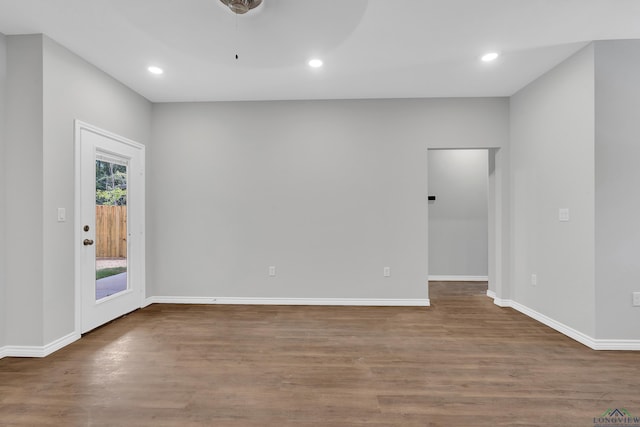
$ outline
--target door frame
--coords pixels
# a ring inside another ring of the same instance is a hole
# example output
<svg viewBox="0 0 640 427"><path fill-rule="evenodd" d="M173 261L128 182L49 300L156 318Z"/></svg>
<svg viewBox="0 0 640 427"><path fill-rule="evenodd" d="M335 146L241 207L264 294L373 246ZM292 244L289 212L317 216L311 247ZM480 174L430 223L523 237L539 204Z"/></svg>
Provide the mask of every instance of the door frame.
<svg viewBox="0 0 640 427"><path fill-rule="evenodd" d="M428 175L428 154L430 150L445 149L449 150L462 149L488 149L489 165L488 200L489 211L488 216L489 223L488 228L488 287L487 296L493 299L495 304L502 307L508 306L511 297L509 261L510 235L509 231L510 219L508 199L509 181L508 148L504 147L484 146L457 146L435 146L427 148L426 170ZM427 204L427 238L426 242L427 248L427 284L429 273L428 257L429 237L429 209ZM428 188L428 177L427 178L427 190Z"/></svg>
<svg viewBox="0 0 640 427"><path fill-rule="evenodd" d="M468 281L489 282L489 273L491 261L490 251L491 241L490 235L492 232L492 209L491 178L491 167L494 155L491 148L428 148L427 166L431 165L431 154L434 152L457 152L462 151L485 152L487 157L486 168L487 172L485 177L486 181L483 187L487 194L487 208L486 212L487 218L486 223L482 224L487 227L487 244L485 248L487 252L487 264L483 267L487 268L487 275L453 275L447 274L434 276L430 272L429 277L429 281L449 281L453 280ZM430 201L428 204L428 230L429 228L428 239L429 255L431 255L432 226L431 221L431 207L434 203ZM428 194L433 197L434 194L431 180L428 179ZM432 176L428 166L428 178ZM428 268L431 269L431 264Z"/></svg>
<svg viewBox="0 0 640 427"><path fill-rule="evenodd" d="M140 263L135 270L139 273L135 276L139 280L140 296L138 307L145 306L146 282L145 259L146 261L145 232L146 217L145 206L145 146L137 142L76 119L74 123L74 154L75 158L74 179L74 268L75 294L74 329L78 337L82 332L82 312L83 308L82 295L82 242L83 236L81 210L81 154L82 130L87 131L132 147L141 151L142 185L139 194L142 202L137 209L139 213L142 223L139 242L139 246L136 251L136 256L131 258L132 262Z"/></svg>

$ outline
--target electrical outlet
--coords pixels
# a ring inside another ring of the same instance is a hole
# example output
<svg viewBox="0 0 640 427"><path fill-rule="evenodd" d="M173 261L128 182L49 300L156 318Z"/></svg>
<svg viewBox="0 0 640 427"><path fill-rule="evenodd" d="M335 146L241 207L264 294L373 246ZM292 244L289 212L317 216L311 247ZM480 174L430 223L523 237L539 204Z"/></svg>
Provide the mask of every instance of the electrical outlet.
<svg viewBox="0 0 640 427"><path fill-rule="evenodd" d="M384 267L383 270L383 276L386 277L390 277L390 267Z"/></svg>
<svg viewBox="0 0 640 427"><path fill-rule="evenodd" d="M268 271L269 276L271 277L275 277L276 275L276 267L274 266L269 266Z"/></svg>
<svg viewBox="0 0 640 427"><path fill-rule="evenodd" d="M531 285L533 286L537 286L537 274L532 274L531 277Z"/></svg>
<svg viewBox="0 0 640 427"><path fill-rule="evenodd" d="M640 292L633 292L633 306L637 306L640 307Z"/></svg>

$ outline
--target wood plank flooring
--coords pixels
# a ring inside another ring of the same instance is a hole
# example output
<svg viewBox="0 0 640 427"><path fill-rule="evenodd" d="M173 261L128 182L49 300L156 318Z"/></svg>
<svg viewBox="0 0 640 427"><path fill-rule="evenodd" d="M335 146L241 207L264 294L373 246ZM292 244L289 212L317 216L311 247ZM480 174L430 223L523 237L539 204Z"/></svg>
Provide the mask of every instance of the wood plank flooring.
<svg viewBox="0 0 640 427"><path fill-rule="evenodd" d="M0 426L478 426L594 426L593 419L609 408L624 408L633 415L640 416L640 352L596 352L511 309L496 307L477 284L431 284L431 308L394 307L242 306L152 305L98 329L45 359L0 359Z"/></svg>

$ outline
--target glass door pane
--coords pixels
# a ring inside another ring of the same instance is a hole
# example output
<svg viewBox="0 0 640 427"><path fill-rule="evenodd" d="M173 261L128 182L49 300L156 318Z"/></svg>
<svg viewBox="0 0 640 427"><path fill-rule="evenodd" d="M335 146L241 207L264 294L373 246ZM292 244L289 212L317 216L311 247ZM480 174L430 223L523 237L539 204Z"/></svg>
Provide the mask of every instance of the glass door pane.
<svg viewBox="0 0 640 427"><path fill-rule="evenodd" d="M107 155L96 154L96 243L96 271L95 294L96 301L125 291L129 288L127 273L128 262L127 255L127 162Z"/></svg>

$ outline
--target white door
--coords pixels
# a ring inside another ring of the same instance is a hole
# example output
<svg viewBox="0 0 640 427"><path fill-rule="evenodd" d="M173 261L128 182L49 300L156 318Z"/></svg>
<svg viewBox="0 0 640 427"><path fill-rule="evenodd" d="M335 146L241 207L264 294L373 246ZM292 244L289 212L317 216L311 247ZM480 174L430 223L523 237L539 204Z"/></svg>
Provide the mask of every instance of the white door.
<svg viewBox="0 0 640 427"><path fill-rule="evenodd" d="M77 245L77 297L78 305L76 317L81 334L143 306L145 289L144 206L144 146L129 140L80 122L76 122L77 191L79 195L76 208Z"/></svg>

